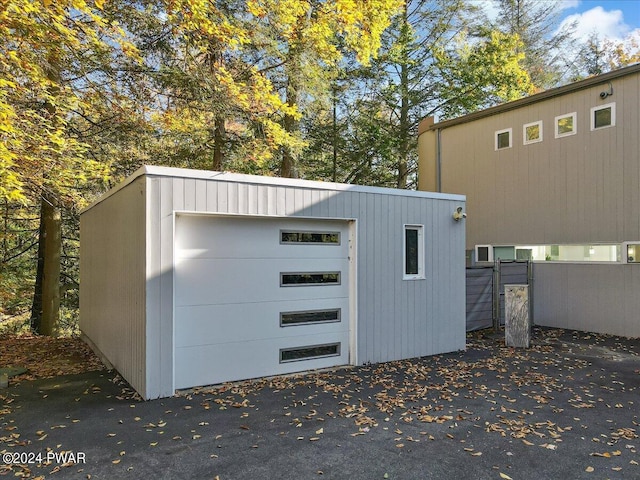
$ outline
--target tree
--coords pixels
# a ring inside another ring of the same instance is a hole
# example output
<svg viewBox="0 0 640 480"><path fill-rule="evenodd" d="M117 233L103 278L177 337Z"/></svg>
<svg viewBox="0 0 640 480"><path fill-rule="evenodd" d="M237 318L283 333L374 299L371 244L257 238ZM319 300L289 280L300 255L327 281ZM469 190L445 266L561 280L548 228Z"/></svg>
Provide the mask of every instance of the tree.
<svg viewBox="0 0 640 480"><path fill-rule="evenodd" d="M522 0L498 0L499 14L495 27L508 34L517 35L522 43L518 53L525 54L522 63L536 89L541 90L556 86L562 79L567 66L574 59L566 58L572 39L571 35L576 26L569 24L558 30L561 18L561 2L556 1Z"/></svg>
<svg viewBox="0 0 640 480"><path fill-rule="evenodd" d="M0 100L0 129L3 139L0 161L0 197L6 201L27 203L36 201L40 203L39 255L32 323L36 330L46 334L53 333L58 319L61 242L61 208L81 201L80 188L86 181L104 178L106 171L104 166L86 157L86 146L73 135L69 128L70 121L84 102L79 92L87 89L96 60L105 55L117 45L123 48L128 46L120 30L104 21L99 12L103 2L97 1L91 6L81 0L52 2L33 2L25 0L8 0L0 12L0 32L5 40L0 47L0 70L2 74Z"/></svg>
<svg viewBox="0 0 640 480"><path fill-rule="evenodd" d="M383 36L383 44L379 57L373 60L370 67L351 70L342 77L346 89L338 109L342 117L336 132L344 138L333 143L344 147L337 162L340 180L363 182L400 188L411 187L415 182L417 127L423 117L436 114L446 117L462 114L521 96L531 91L527 76L519 64L523 57L514 50L520 45L515 36L481 28L477 22L479 12L464 1L417 0L408 3L393 19L390 27ZM318 139L327 134L314 134ZM311 160L315 156L305 153ZM325 115L325 123L331 118Z"/></svg>
<svg viewBox="0 0 640 480"><path fill-rule="evenodd" d="M609 39L601 39L599 35L594 32L587 39L579 48L579 54L576 61L572 65L572 73L571 80L576 81L589 76L597 75L633 64L640 61L640 35L631 36L622 41L616 41Z"/></svg>

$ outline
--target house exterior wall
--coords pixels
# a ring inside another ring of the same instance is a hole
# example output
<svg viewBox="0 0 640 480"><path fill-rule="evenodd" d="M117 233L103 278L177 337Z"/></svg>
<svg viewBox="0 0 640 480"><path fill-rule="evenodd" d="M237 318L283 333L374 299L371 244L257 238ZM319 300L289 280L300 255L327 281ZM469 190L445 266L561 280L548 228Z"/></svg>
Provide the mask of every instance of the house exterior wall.
<svg viewBox="0 0 640 480"><path fill-rule="evenodd" d="M467 199L467 231L466 250L472 250L477 245L575 245L619 244L640 241L640 66L639 64L459 118L434 124L427 118L419 132L419 189L426 188L439 178L438 191L466 194ZM535 324L630 336L640 336L640 319L636 292L640 291L640 266L620 263L536 262L534 266L533 312ZM591 108L611 103L615 103L615 126L591 131ZM577 134L555 139L555 117L576 112ZM542 120L543 134L541 142L523 145L523 125ZM512 128L512 148L495 150L496 131Z"/></svg>
<svg viewBox="0 0 640 480"><path fill-rule="evenodd" d="M603 243L640 240L640 74L636 73L612 79L613 95L601 100L600 93L610 88L607 81L510 110L440 129L440 165L441 191L466 194L467 198L467 250L478 244L532 245L539 244ZM437 175L428 163L436 156L436 142L432 140L438 133L437 123L433 130L424 131L420 138L421 175L426 183ZM612 102L616 103L616 126L590 131L590 108ZM554 139L554 117L573 112L577 112L577 134ZM539 120L543 121L543 142L523 145L522 125ZM494 151L495 131L512 128L513 147Z"/></svg>
<svg viewBox="0 0 640 480"><path fill-rule="evenodd" d="M101 203L82 213L80 220L80 328L83 334L138 392L143 392L147 389L146 367L146 328L145 309L146 285L145 262L145 178L138 178Z"/></svg>

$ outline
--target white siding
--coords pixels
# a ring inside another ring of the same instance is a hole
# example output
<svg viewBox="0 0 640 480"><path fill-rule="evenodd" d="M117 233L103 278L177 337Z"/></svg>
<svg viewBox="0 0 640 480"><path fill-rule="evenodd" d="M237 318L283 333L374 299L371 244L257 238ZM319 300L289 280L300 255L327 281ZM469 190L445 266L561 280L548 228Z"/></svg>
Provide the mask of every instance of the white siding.
<svg viewBox="0 0 640 480"><path fill-rule="evenodd" d="M137 256L143 272L146 264L147 288L138 298L146 299L146 347L144 362L139 356L128 360L143 367L146 362L145 381L127 379L147 399L174 394L174 284L173 275L174 253L174 219L177 212L305 217L353 220L356 226L354 251L356 268L351 295L351 315L356 321L351 328L356 331L351 353L353 363L381 362L449 352L465 348L465 222L456 222L451 218L455 208L466 204L463 196L376 188L152 167L145 167L129 185L109 193L83 213L83 217L94 218L107 229L115 222L104 221L101 211L114 215L133 210L137 213L126 230L136 232L136 242L123 241L115 245L112 251L129 250L126 256ZM424 225L425 280L403 280L404 224ZM145 200L135 201L126 195L132 184L138 185L144 181L146 185L146 221L139 209ZM101 305L113 304L110 311L126 310L123 303L113 296L99 298ZM122 272L108 272L104 281L105 286L121 280ZM91 251L102 243L94 236L82 240ZM88 311L95 311L95 297L86 296L83 302ZM100 315L98 320L108 325L114 315ZM91 275L100 276L92 263ZM143 306L138 305L137 315L141 315ZM111 352L118 357L128 352ZM121 315L118 322L132 316ZM146 254L143 246L146 228Z"/></svg>
<svg viewBox="0 0 640 480"><path fill-rule="evenodd" d="M155 216L161 215L162 233L150 239L150 250L159 250L162 265L163 277L169 272L173 254L172 245L173 224L168 221L172 211L213 213L355 219L357 226L357 306L357 332L356 347L357 363L389 361L465 349L464 222L453 222L451 216L457 205L465 205L461 197L424 198L407 191L407 195L385 195L381 192L367 193L363 191L315 189L296 186L271 185L147 175L150 192L159 189L160 202L149 202L151 224ZM402 248L404 224L425 224L425 280L402 280ZM159 365L162 386L160 394L169 395L173 386L166 371L172 365L164 351L156 363L150 356L149 368ZM173 311L167 306L158 318L149 318L149 322L160 322L150 331L168 331L173 319ZM154 291L157 297L148 299L149 305L173 299L173 283L167 278L159 291ZM199 201L189 201L195 192L202 192Z"/></svg>
<svg viewBox="0 0 640 480"><path fill-rule="evenodd" d="M80 330L138 392L144 392L147 387L145 367L145 194L145 178L139 178L122 189L107 202L102 202L82 214L80 225L81 242L80 247Z"/></svg>
<svg viewBox="0 0 640 480"><path fill-rule="evenodd" d="M571 329L631 337L640 337L640 278L640 266L620 264L578 264L534 263L534 284L533 295L535 324L545 326Z"/></svg>

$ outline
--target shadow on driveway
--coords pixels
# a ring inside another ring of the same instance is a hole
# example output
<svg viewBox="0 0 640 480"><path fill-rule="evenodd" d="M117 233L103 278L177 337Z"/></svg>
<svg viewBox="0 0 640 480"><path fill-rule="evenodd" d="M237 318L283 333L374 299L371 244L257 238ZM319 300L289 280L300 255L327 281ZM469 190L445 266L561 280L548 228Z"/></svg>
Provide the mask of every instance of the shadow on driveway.
<svg viewBox="0 0 640 480"><path fill-rule="evenodd" d="M39 478L116 479L140 478L219 479L564 479L640 478L639 438L640 406L640 361L638 340L568 331L535 328L531 349L506 348L500 337L469 334L465 352L288 377L280 377L183 392L172 398L141 402L114 372L97 372L26 382L0 391L0 449L3 454L0 475Z"/></svg>

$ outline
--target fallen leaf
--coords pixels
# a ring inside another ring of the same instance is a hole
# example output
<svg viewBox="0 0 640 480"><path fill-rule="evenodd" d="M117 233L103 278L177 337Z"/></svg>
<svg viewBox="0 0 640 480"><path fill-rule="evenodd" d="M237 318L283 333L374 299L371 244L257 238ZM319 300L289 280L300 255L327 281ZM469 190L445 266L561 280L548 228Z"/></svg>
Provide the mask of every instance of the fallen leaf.
<svg viewBox="0 0 640 480"><path fill-rule="evenodd" d="M512 480L512 478L505 474L501 472L500 473L500 477L505 480Z"/></svg>
<svg viewBox="0 0 640 480"><path fill-rule="evenodd" d="M595 469L591 466L587 466L589 467L586 467L585 471L589 473L593 472L594 470Z"/></svg>

